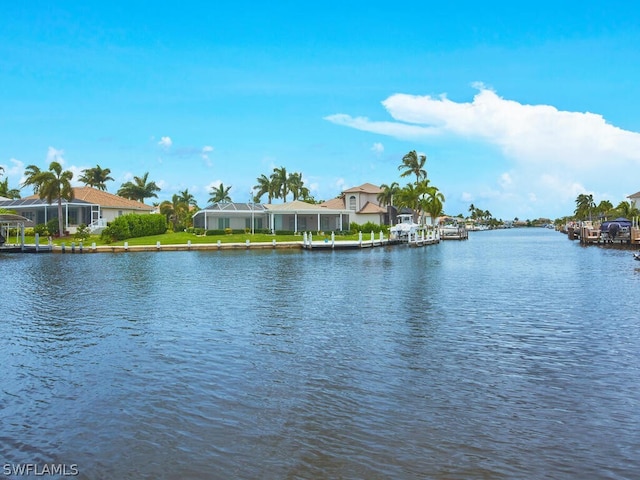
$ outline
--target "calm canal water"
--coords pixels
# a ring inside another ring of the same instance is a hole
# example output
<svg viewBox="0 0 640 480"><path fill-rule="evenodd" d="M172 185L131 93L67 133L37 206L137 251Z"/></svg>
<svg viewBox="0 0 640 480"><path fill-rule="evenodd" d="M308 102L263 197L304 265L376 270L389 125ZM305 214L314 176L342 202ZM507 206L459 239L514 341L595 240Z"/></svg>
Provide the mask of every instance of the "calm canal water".
<svg viewBox="0 0 640 480"><path fill-rule="evenodd" d="M181 252L75 255L0 255L0 374L0 478L7 477L7 465L56 464L76 467L81 479L147 478L152 479L515 479L632 479L640 476L640 265L628 251L579 246L559 233L539 228L472 233L469 242L445 242L433 247L324 252L259 251Z"/></svg>

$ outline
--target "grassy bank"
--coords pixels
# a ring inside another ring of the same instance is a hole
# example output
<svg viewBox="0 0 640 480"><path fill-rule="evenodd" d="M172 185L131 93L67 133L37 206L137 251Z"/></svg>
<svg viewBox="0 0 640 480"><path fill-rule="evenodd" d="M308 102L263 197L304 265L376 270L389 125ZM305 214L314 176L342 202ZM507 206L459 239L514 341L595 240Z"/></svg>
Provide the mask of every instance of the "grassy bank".
<svg viewBox="0 0 640 480"><path fill-rule="evenodd" d="M122 246L126 240L130 246L139 245L156 245L157 241L164 245L187 245L190 240L192 244L214 244L219 241L222 243L245 243L247 239L252 243L257 243L266 242L271 243L274 239L278 242L289 242L302 241L303 235L238 234L205 236L198 236L192 233L180 232L171 232L160 235L133 238L122 241L107 243L101 239L99 235L91 236L87 239L83 241L83 245L88 246L94 243L98 246L110 245L115 246ZM77 245L80 241L72 236L68 237L58 238L53 239L54 245L60 245L63 243L68 246L74 241ZM336 239L345 240L357 240L359 235L355 235L337 236ZM35 244L35 237L25 236L25 243L30 244ZM324 236L314 235L314 240L320 240L326 238L330 238L330 234ZM39 239L41 244L47 244L47 237Z"/></svg>

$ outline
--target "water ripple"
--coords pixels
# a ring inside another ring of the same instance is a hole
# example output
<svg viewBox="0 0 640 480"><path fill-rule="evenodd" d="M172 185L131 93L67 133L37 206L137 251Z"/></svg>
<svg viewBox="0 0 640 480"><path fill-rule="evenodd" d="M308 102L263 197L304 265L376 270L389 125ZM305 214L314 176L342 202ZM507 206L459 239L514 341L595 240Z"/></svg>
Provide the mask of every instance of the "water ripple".
<svg viewBox="0 0 640 480"><path fill-rule="evenodd" d="M448 242L422 249L377 249L349 252L242 251L224 252L173 252L112 255L13 255L0 257L3 347L0 356L3 384L0 396L0 455L8 462L78 464L81 478L562 478L633 478L640 467L637 432L640 428L640 317L633 314L639 277L627 251L581 247L553 231L515 230L502 232L479 232L466 242Z"/></svg>

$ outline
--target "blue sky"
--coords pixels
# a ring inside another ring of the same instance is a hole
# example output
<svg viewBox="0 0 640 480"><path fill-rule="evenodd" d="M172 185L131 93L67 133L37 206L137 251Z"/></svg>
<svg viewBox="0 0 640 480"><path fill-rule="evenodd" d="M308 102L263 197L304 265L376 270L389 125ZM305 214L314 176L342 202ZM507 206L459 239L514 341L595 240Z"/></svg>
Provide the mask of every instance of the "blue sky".
<svg viewBox="0 0 640 480"><path fill-rule="evenodd" d="M13 2L4 5L0 28L0 162L12 188L21 183L25 166L33 163L45 169L53 158L78 175L82 169L97 165L113 170L108 190L115 193L123 182L146 173L163 188L157 202L187 188L204 207L212 184L230 184L233 201L247 201L257 177L281 166L300 172L316 199L332 199L344 189L364 183L406 183L397 170L403 155L412 150L426 154L428 178L444 193L447 214L467 213L471 203L502 219L564 216L573 212L577 195L585 192L616 204L640 189L640 6L630 1L448 2L325 1L321 2L186 2Z"/></svg>

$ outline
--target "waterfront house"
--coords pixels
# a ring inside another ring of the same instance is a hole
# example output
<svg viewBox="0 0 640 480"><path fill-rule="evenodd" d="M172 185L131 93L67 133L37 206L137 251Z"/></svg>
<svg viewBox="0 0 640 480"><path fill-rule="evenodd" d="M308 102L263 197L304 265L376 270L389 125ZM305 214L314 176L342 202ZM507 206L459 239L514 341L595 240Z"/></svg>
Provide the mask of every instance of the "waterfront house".
<svg viewBox="0 0 640 480"><path fill-rule="evenodd" d="M333 231L344 231L349 229L350 217L350 211L346 209L337 207L333 208L325 204L312 204L297 200L281 204L268 204L264 205L269 215L269 228L273 231L291 231L296 233L307 231L320 231L324 232Z"/></svg>
<svg viewBox="0 0 640 480"><path fill-rule="evenodd" d="M379 225L382 224L389 224L388 215L388 209L379 205L377 197L382 191L379 187L370 183L365 184L345 190L336 198L327 201L320 204L326 208L349 211L349 218L351 222L362 224L369 222Z"/></svg>
<svg viewBox="0 0 640 480"><path fill-rule="evenodd" d="M283 231L299 232L308 231L341 231L349 228L349 210L329 208L325 206L307 203L298 200L280 204L226 203L212 204L195 213L193 217L194 227L209 230L221 230L229 228L233 230L251 230L252 220L254 230L268 230L272 232Z"/></svg>
<svg viewBox="0 0 640 480"><path fill-rule="evenodd" d="M131 213L140 214L148 214L153 212L153 207L137 201L131 200L90 187L73 187L74 199L70 201L62 200L65 230L70 233L75 233L79 225L84 224L90 227L95 232L99 232L107 223L122 215ZM45 224L51 220L58 217L58 210L57 199L50 204L45 200L40 199L37 194L20 199L0 201L0 207L15 212L36 224Z"/></svg>
<svg viewBox="0 0 640 480"><path fill-rule="evenodd" d="M242 203L229 202L225 203L214 203L195 213L192 218L194 227L209 230L223 230L229 228L233 230L251 229L251 222L253 218L253 226L254 230L262 230L268 228L268 217L264 205L255 203Z"/></svg>

